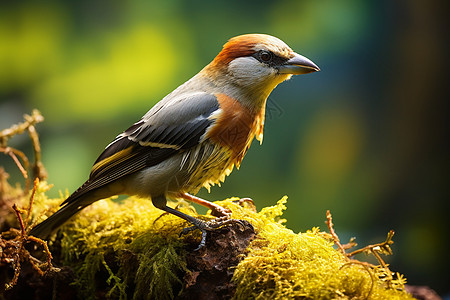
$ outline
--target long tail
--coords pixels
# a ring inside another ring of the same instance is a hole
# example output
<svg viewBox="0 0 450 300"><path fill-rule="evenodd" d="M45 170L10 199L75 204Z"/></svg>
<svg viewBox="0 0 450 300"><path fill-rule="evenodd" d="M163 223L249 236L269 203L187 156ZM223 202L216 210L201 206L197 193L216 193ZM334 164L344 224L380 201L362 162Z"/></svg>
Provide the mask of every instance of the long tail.
<svg viewBox="0 0 450 300"><path fill-rule="evenodd" d="M65 201L60 209L48 218L34 227L28 234L43 239L45 239L58 228L71 218L73 216L82 210L82 209L98 200L108 197L102 197L92 190L85 192L81 189L85 186L83 185L71 195Z"/></svg>
<svg viewBox="0 0 450 300"><path fill-rule="evenodd" d="M34 227L32 229L29 234L42 239L46 239L50 234L62 225L85 207L88 205L81 206L76 201L71 203L64 206L48 218Z"/></svg>

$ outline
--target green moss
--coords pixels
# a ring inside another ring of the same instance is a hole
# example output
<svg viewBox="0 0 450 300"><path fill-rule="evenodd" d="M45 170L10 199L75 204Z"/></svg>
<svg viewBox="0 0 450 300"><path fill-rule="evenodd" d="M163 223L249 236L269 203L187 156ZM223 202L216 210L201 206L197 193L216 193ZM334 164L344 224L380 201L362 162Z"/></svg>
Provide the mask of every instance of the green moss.
<svg viewBox="0 0 450 300"><path fill-rule="evenodd" d="M249 253L235 269L233 280L238 285L234 299L414 299L404 291L400 280L392 282L389 289L384 279L383 268L370 268L366 265L350 260L340 252L334 249L332 240L315 228L304 233L296 234L284 226L284 220L280 218L285 207L286 196L274 206L262 209L260 213L244 210L234 203L227 200L217 203L232 210L234 217L248 220L253 224L258 235L248 248Z"/></svg>
<svg viewBox="0 0 450 300"><path fill-rule="evenodd" d="M103 200L93 204L77 218L62 229L63 234L61 245L64 264L72 266L78 276L77 284L83 298L90 299L103 283L97 277L101 268L105 268L109 275L107 282L111 287L107 296L124 299L128 296L126 286L136 286L133 295L133 299L157 299L173 298L174 294L173 290L181 290L181 276L187 271L183 257L184 253L182 240L178 237L179 232L188 224L181 219L168 214L163 214L157 209L152 206L151 201L135 198L129 198L119 204L110 200ZM189 207L179 207L183 212L194 213Z"/></svg>
<svg viewBox="0 0 450 300"><path fill-rule="evenodd" d="M101 289L107 297L124 299L128 298L141 299L170 299L176 297L184 284L182 280L188 270L185 259L187 239L192 239L191 235L179 237L181 230L189 224L177 217L163 213L154 207L149 200L130 197L119 204L110 199L99 201L87 208L74 219L61 228L59 235L63 264L71 266L79 279L75 282L83 299L94 299ZM247 220L254 226L257 236L251 243L246 256L235 269L233 280L237 285L234 299L413 299L404 291L401 280L386 283L385 268L374 268L349 259L333 247L333 242L328 235L315 228L304 233L294 233L282 224L286 221L281 218L286 202L286 197L279 201L275 206L264 208L258 213L247 203L241 204L235 199L229 199L215 203L232 210L233 218ZM177 208L191 215L196 215L195 210L182 201Z"/></svg>
<svg viewBox="0 0 450 300"><path fill-rule="evenodd" d="M174 296L174 287L178 287L178 291L182 285L181 279L187 270L185 261L183 259L182 243L173 240L169 242L157 238L156 240L146 235L142 239L142 243L133 243L132 248L139 253L138 258L139 264L136 273L130 272L125 274L125 278L132 278L136 286L136 290L134 294L134 298L139 299L172 299ZM128 270L124 264L122 266L124 271Z"/></svg>

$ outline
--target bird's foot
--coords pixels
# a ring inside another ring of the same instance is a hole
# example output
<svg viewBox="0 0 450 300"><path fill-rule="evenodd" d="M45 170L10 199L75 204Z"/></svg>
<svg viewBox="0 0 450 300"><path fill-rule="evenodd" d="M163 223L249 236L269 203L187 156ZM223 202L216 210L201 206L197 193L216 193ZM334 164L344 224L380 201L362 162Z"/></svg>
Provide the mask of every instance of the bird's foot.
<svg viewBox="0 0 450 300"><path fill-rule="evenodd" d="M212 208L211 209L211 215L217 217L215 220L224 218L226 219L230 219L232 213L230 209L222 207L217 205Z"/></svg>
<svg viewBox="0 0 450 300"><path fill-rule="evenodd" d="M224 217L231 218L231 213L232 213L230 209L222 207L217 205L210 210L212 210L211 215L218 217ZM256 207L253 200L251 198L245 197L247 198L241 198L237 200L233 201L243 207L247 204L252 210L256 212Z"/></svg>
<svg viewBox="0 0 450 300"><path fill-rule="evenodd" d="M242 207L246 207L244 206L246 205L255 212L256 212L256 207L253 200L252 199L247 197L248 198L241 198L237 200L233 201L234 202L238 204Z"/></svg>
<svg viewBox="0 0 450 300"><path fill-rule="evenodd" d="M188 227L184 228L180 234L180 236L188 233L197 229L201 230L202 236L199 246L193 251L197 251L206 245L206 241L207 233L212 231L217 230L225 226L229 226L234 224L238 224L244 231L245 229L245 224L240 220L235 219L231 219L227 216L222 216L209 221L204 221L196 218L194 223L193 221L193 226Z"/></svg>

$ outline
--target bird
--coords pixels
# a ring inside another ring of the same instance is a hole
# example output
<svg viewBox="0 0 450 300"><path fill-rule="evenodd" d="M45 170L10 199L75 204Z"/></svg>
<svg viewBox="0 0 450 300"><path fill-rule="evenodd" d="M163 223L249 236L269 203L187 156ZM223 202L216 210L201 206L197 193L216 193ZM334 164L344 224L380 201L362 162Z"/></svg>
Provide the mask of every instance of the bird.
<svg viewBox="0 0 450 300"><path fill-rule="evenodd" d="M228 209L194 195L203 187L209 190L211 186L222 183L235 167L239 167L254 138L262 144L266 104L269 95L277 85L295 75L305 74L320 71L319 67L309 59L293 51L285 42L271 35L254 33L235 36L227 41L217 56L197 74L156 103L142 118L120 134L105 148L93 165L88 179L64 201L58 211L32 228L29 234L44 239L48 238L55 230L84 208L99 200L122 194L150 198L156 208L179 217L191 223L183 232L198 229L202 232L202 238L198 249L205 245L208 232L234 222ZM205 221L181 212L167 205L167 199L184 199L204 206L211 210L216 219Z"/></svg>

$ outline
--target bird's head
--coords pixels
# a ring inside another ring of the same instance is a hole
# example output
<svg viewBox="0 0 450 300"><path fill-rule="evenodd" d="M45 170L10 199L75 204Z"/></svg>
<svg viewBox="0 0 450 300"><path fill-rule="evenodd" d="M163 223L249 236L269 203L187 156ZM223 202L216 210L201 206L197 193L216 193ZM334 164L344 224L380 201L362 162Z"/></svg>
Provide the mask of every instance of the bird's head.
<svg viewBox="0 0 450 300"><path fill-rule="evenodd" d="M222 50L215 58L205 69L206 73L217 80L229 83L231 81L233 85L253 95L260 95L265 99L275 87L280 83L288 79L293 75L305 74L313 72L320 71L319 67L310 60L303 56L293 51L289 46L279 39L270 35L260 34L246 34L232 38L224 45Z"/></svg>

